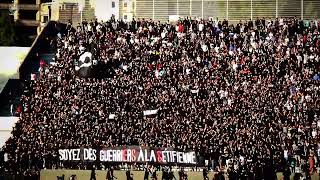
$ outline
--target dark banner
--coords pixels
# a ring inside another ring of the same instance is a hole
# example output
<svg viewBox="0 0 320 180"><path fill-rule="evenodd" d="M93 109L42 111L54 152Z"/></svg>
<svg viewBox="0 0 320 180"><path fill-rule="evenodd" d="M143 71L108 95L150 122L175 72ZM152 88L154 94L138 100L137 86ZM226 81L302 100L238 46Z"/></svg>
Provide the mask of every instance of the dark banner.
<svg viewBox="0 0 320 180"><path fill-rule="evenodd" d="M183 164L196 164L197 160L196 159L196 153L193 151L182 152L180 151L176 151L172 149L162 148L136 147L131 146L129 147L118 147L102 149L99 150L90 148L66 149L59 149L59 159L62 161L89 161L112 162L119 162L142 163L150 162L153 163L166 164L170 163Z"/></svg>

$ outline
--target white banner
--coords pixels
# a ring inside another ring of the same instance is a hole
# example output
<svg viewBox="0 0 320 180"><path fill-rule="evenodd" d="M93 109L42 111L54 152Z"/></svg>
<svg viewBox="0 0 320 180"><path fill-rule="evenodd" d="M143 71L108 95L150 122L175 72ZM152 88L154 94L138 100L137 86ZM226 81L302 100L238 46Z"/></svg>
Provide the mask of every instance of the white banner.
<svg viewBox="0 0 320 180"><path fill-rule="evenodd" d="M144 116L157 114L158 110L158 109L154 110L149 110L143 111Z"/></svg>

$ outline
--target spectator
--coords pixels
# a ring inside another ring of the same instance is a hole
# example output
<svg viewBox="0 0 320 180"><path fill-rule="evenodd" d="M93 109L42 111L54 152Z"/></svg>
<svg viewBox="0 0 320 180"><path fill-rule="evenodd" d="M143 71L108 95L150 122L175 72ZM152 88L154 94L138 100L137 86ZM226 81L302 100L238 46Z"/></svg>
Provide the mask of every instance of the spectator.
<svg viewBox="0 0 320 180"><path fill-rule="evenodd" d="M114 175L114 170L112 166L107 172L107 180L112 180L117 179Z"/></svg>
<svg viewBox="0 0 320 180"><path fill-rule="evenodd" d="M204 168L203 171L203 179L205 180L209 180L208 176L208 172L207 168Z"/></svg>
<svg viewBox="0 0 320 180"><path fill-rule="evenodd" d="M131 170L127 170L126 173L127 180L133 180L133 174L129 171Z"/></svg>
<svg viewBox="0 0 320 180"><path fill-rule="evenodd" d="M144 180L148 180L149 178L150 169L149 169L147 165L144 167Z"/></svg>
<svg viewBox="0 0 320 180"><path fill-rule="evenodd" d="M91 171L91 173L90 180L96 180L96 176L95 167L93 167Z"/></svg>

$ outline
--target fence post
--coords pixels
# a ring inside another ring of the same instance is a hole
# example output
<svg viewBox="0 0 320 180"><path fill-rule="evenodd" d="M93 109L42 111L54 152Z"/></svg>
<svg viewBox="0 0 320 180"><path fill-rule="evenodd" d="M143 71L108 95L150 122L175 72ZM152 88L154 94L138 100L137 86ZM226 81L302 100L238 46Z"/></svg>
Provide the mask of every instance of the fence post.
<svg viewBox="0 0 320 180"><path fill-rule="evenodd" d="M229 12L228 14L229 6L229 0L227 0L226 11L226 19L229 20L228 18Z"/></svg>
<svg viewBox="0 0 320 180"><path fill-rule="evenodd" d="M276 0L276 18L278 18L278 0Z"/></svg>
<svg viewBox="0 0 320 180"><path fill-rule="evenodd" d="M303 21L304 17L304 0L301 0L301 18Z"/></svg>
<svg viewBox="0 0 320 180"><path fill-rule="evenodd" d="M252 0L251 1L251 11L250 11L251 13L250 18L251 16L251 20L253 20L253 4Z"/></svg>

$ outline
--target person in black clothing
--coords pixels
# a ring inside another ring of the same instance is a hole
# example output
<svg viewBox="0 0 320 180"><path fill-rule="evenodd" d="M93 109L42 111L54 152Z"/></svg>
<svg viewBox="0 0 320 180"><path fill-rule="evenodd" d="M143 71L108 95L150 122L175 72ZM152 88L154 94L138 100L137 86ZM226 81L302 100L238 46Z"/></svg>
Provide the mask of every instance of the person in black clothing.
<svg viewBox="0 0 320 180"><path fill-rule="evenodd" d="M289 167L287 165L283 173L283 180L290 180L290 178L291 172Z"/></svg>
<svg viewBox="0 0 320 180"><path fill-rule="evenodd" d="M127 180L133 180L133 174L131 174L130 170L127 170L126 173Z"/></svg>
<svg viewBox="0 0 320 180"><path fill-rule="evenodd" d="M263 179L263 169L261 165L262 164L259 164L255 166L254 170L255 178L258 179Z"/></svg>
<svg viewBox="0 0 320 180"><path fill-rule="evenodd" d="M57 176L57 180L64 180L65 175L64 174L61 176Z"/></svg>
<svg viewBox="0 0 320 180"><path fill-rule="evenodd" d="M168 180L168 168L167 167L163 167L162 170L162 180Z"/></svg>
<svg viewBox="0 0 320 180"><path fill-rule="evenodd" d="M255 176L253 167L250 167L250 170L248 172L248 179L251 180L257 179L255 177Z"/></svg>
<svg viewBox="0 0 320 180"><path fill-rule="evenodd" d="M294 180L301 180L299 179L303 176L302 175L301 173L295 173L293 179Z"/></svg>
<svg viewBox="0 0 320 180"><path fill-rule="evenodd" d="M131 22L131 26L130 27L132 32L135 32L136 30L136 22L134 18L133 18Z"/></svg>
<svg viewBox="0 0 320 180"><path fill-rule="evenodd" d="M96 177L95 168L94 166L91 172L91 175L90 180L96 180Z"/></svg>
<svg viewBox="0 0 320 180"><path fill-rule="evenodd" d="M144 169L144 173L145 171L144 176L144 180L148 180L149 178L149 173L150 171L148 167L146 166Z"/></svg>
<svg viewBox="0 0 320 180"><path fill-rule="evenodd" d="M179 177L179 180L183 180L184 173L182 167L178 173Z"/></svg>
<svg viewBox="0 0 320 180"><path fill-rule="evenodd" d="M171 167L170 166L168 174L168 179L170 180L174 180L172 179L176 180L175 175L174 177L174 172L173 172Z"/></svg>
<svg viewBox="0 0 320 180"><path fill-rule="evenodd" d="M107 180L112 180L117 179L114 175L114 171L112 166L108 171L107 174Z"/></svg>
<svg viewBox="0 0 320 180"><path fill-rule="evenodd" d="M248 172L246 168L247 167L242 167L240 170L240 175L239 179L242 180L247 180L248 178Z"/></svg>
<svg viewBox="0 0 320 180"><path fill-rule="evenodd" d="M230 169L228 173L228 176L229 180L238 180L239 178L238 174L234 169Z"/></svg>
<svg viewBox="0 0 320 180"><path fill-rule="evenodd" d="M179 180L187 180L187 178L188 178L186 173L185 173L183 168L181 168L181 169L178 174L179 174Z"/></svg>
<svg viewBox="0 0 320 180"><path fill-rule="evenodd" d="M151 179L153 180L157 180L156 168L154 167L152 167L151 172Z"/></svg>
<svg viewBox="0 0 320 180"><path fill-rule="evenodd" d="M4 160L4 153L1 149L0 147L0 174L3 169L4 163L5 163Z"/></svg>
<svg viewBox="0 0 320 180"><path fill-rule="evenodd" d="M77 180L77 176L75 175L71 175L70 180Z"/></svg>
<svg viewBox="0 0 320 180"><path fill-rule="evenodd" d="M203 170L203 179L205 180L209 180L208 175L208 170L209 169L205 168Z"/></svg>

